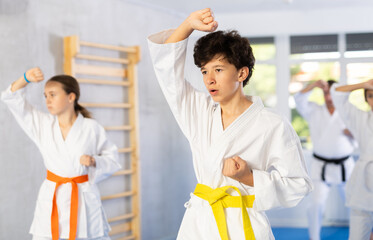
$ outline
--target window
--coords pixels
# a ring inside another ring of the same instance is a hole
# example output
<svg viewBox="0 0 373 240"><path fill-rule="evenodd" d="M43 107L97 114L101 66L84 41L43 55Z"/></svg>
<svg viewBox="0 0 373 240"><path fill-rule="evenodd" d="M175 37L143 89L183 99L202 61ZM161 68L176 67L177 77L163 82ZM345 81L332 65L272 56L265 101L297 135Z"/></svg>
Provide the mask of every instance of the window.
<svg viewBox="0 0 373 240"><path fill-rule="evenodd" d="M366 81L372 78L373 78L373 58L371 63L349 63L347 66L347 83L350 84L354 84ZM369 105L366 102L364 96L364 91L365 90L361 89L352 92L349 98L350 102L360 109L364 111L369 111L370 109Z"/></svg>
<svg viewBox="0 0 373 240"><path fill-rule="evenodd" d="M243 89L246 95L258 96L262 99L265 106L271 107L275 107L277 102L276 93L276 74L275 57L276 53L274 41L274 37L257 37L255 38L249 38L253 51L256 61L254 68L253 74L248 85Z"/></svg>
<svg viewBox="0 0 373 240"><path fill-rule="evenodd" d="M354 84L366 81L373 78L373 33L355 33L353 34L346 34L346 49L345 56L348 62L346 66L347 84ZM353 91L351 94L349 99L351 103L358 107L359 109L367 111L370 109L364 98L364 92L361 88L361 90Z"/></svg>
<svg viewBox="0 0 373 240"><path fill-rule="evenodd" d="M340 55L338 51L338 35L313 35L311 36L292 36L290 39L290 58L291 64L290 68L291 76L289 87L290 96L289 101L289 106L291 110L291 121L294 128L301 140L303 147L310 149L312 148L312 144L310 140L310 136L308 124L299 113L296 109L294 94L300 91L310 83L321 79L326 81L331 79L338 80L340 76L340 65L337 60ZM315 88L311 94L309 100L321 105L324 104L324 97L321 89Z"/></svg>
<svg viewBox="0 0 373 240"><path fill-rule="evenodd" d="M340 35L346 40L341 42L343 49L339 49L338 35L325 35L293 36L290 37L290 63L291 78L289 86L290 97L289 101L289 105L291 112L292 125L300 137L304 147L308 148L312 147L309 136L309 131L307 123L299 114L296 110L293 94L299 91L312 81L321 79L326 80L332 79L339 80L341 70L346 71L341 80L343 83L352 84L358 83L373 78L373 33L355 33L351 34ZM363 110L368 110L370 109L363 96L363 90L353 92L350 96L350 101L359 108ZM314 89L310 96L309 100L320 104L324 104L323 92L319 89ZM343 62L343 68L341 68L341 62Z"/></svg>
<svg viewBox="0 0 373 240"><path fill-rule="evenodd" d="M294 128L301 140L304 147L307 148L312 148L312 144L310 141L310 136L308 124L298 112L296 109L296 105L294 99L294 94L300 91L310 83L310 82L321 79L325 80L334 79L334 80L339 79L339 70L340 68L339 63L334 61L335 62L304 62L291 65L291 79L289 87L290 96L289 105L291 109L291 114L292 124ZM318 88L314 88L308 100L320 105L324 104L324 96L322 90Z"/></svg>
<svg viewBox="0 0 373 240"><path fill-rule="evenodd" d="M352 58L369 57L373 57L373 33L358 33L356 34L346 34L346 51L344 55L347 58Z"/></svg>
<svg viewBox="0 0 373 240"><path fill-rule="evenodd" d="M340 55L338 51L338 35L312 35L308 36L290 36L290 45L291 59L302 59L306 60L319 59L323 59L338 58Z"/></svg>

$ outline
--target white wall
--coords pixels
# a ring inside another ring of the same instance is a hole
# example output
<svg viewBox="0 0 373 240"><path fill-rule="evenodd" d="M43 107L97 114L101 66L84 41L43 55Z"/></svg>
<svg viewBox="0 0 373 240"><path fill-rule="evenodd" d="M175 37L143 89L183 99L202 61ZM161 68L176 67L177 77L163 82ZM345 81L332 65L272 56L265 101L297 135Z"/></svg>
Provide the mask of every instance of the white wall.
<svg viewBox="0 0 373 240"><path fill-rule="evenodd" d="M142 229L143 239L163 239L175 237L184 212L183 204L189 198L189 192L193 190L195 182L189 146L179 130L156 81L147 48L146 37L150 34L178 24L181 20L180 15L160 9L151 9L121 0L63 0L12 0L0 2L0 91L4 90L10 83L18 78L30 67L41 66L46 78L63 73L63 37L77 34L82 40L124 46L141 45L142 57L138 67L140 138ZM0 102L0 239L18 240L31 238L28 232L32 220L38 189L46 174L39 151L22 131L4 104ZM26 93L29 101L41 109L46 110L43 98L43 84L30 84ZM117 92L108 87L101 87L100 92L105 99L115 101ZM82 102L96 98L91 93L91 88L82 85ZM114 186L104 181L100 186L102 194L108 194ZM110 217L115 215L115 210L103 203ZM111 183L121 186L120 177L114 177ZM98 120L104 121L102 112L94 111ZM108 136L114 140L118 137L112 132ZM110 112L110 116L117 116L115 112ZM120 210L127 207L120 205Z"/></svg>

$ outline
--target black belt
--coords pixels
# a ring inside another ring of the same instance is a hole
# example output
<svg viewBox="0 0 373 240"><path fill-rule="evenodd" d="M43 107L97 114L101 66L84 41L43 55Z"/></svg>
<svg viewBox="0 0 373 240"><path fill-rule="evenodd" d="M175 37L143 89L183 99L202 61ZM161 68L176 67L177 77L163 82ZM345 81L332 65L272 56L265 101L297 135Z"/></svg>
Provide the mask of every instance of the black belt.
<svg viewBox="0 0 373 240"><path fill-rule="evenodd" d="M345 174L345 170L344 161L348 159L351 156L342 157L344 158L340 158L334 159L336 158L331 159L325 158L318 155L314 153L313 154L313 155L315 158L324 162L322 169L321 177L324 182L325 180L325 169L327 164L331 164L332 163L337 165L341 165L342 179L342 180L344 183L346 179Z"/></svg>

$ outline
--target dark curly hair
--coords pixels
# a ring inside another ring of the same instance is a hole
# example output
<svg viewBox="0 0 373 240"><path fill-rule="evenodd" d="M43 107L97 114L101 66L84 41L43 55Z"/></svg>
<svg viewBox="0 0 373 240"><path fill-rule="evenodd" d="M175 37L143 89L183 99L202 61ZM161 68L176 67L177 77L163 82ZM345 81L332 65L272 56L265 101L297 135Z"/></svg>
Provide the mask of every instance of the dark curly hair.
<svg viewBox="0 0 373 240"><path fill-rule="evenodd" d="M202 67L210 61L217 55L223 55L229 63L234 65L236 69L240 69L243 67L248 67L249 71L248 77L243 81L243 86L246 86L253 73L255 61L254 55L248 39L240 36L238 32L234 30L228 31L217 31L206 35L200 38L196 43L194 49L194 55L193 55L195 64L200 68Z"/></svg>

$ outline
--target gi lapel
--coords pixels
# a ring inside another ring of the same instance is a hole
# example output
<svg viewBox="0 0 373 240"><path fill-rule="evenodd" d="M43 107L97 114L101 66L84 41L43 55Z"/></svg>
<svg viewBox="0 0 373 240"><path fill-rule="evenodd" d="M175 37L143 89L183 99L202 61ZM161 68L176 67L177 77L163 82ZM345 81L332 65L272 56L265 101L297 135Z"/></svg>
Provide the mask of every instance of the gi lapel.
<svg viewBox="0 0 373 240"><path fill-rule="evenodd" d="M67 174L71 174L71 172L77 172L81 173L84 168L80 163L79 158L76 158L76 151L82 146L76 142L79 138L84 120L84 117L80 114L78 114L77 118L71 127L64 141L62 133L57 117L55 129L57 135L58 133L58 145L60 149L59 151L60 153L61 159L64 163L63 169L65 169ZM69 176L71 175L66 175Z"/></svg>
<svg viewBox="0 0 373 240"><path fill-rule="evenodd" d="M80 174L81 174L85 173L86 167L80 164L80 158L82 154L89 154L89 152L85 152L84 149L83 145L88 144L88 142L78 142L81 137L82 130L84 121L84 117L80 114L78 114L77 118L74 123L69 132L66 139L65 138L65 143L70 162L71 162L70 166L74 168L74 170ZM81 154L79 152L83 151Z"/></svg>
<svg viewBox="0 0 373 240"><path fill-rule="evenodd" d="M229 150L231 145L234 143L235 137L243 131L244 131L247 125L264 107L263 103L259 97L251 97L253 104L232 123L231 123L217 139L209 142L213 143L209 148L206 153L207 162L206 160L204 168L212 171L211 173L216 176L217 171L221 172L224 158L233 156L226 156L226 154ZM216 110L220 112L220 122L221 120L221 111L220 106ZM217 175L220 176L220 174Z"/></svg>
<svg viewBox="0 0 373 240"><path fill-rule="evenodd" d="M53 125L54 136L58 149L63 150L65 150L65 141L63 137L61 129L59 125L58 117L56 116L55 115L54 127Z"/></svg>
<svg viewBox="0 0 373 240"><path fill-rule="evenodd" d="M78 139L79 134L81 131L82 126L84 119L84 117L79 113L73 125L69 131L69 132L65 140L66 143L68 147L73 147Z"/></svg>

